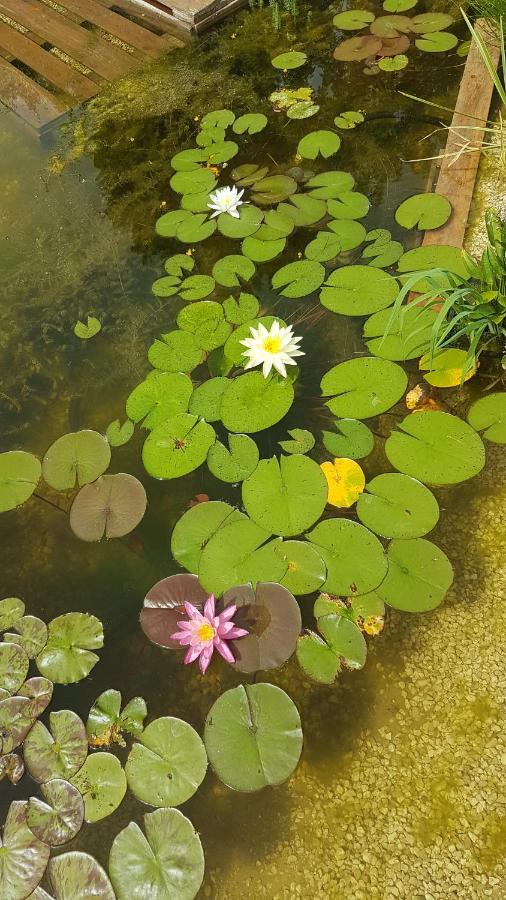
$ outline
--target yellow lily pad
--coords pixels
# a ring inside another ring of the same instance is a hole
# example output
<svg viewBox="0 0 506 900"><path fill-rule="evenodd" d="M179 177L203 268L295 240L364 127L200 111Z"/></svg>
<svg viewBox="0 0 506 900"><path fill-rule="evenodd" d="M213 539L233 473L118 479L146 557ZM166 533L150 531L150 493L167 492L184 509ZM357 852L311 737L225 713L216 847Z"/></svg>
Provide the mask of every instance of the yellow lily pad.
<svg viewBox="0 0 506 900"><path fill-rule="evenodd" d="M476 372L476 365L468 368L466 351L458 349L447 349L437 352L431 359L430 354L425 354L420 360L419 367L422 372L427 372L423 376L428 383L437 387L452 387L457 386L470 379Z"/></svg>
<svg viewBox="0 0 506 900"><path fill-rule="evenodd" d="M327 481L328 487L327 503L339 507L350 507L355 503L365 487L365 475L359 464L355 460L344 458L335 458L334 462L326 461L320 465Z"/></svg>

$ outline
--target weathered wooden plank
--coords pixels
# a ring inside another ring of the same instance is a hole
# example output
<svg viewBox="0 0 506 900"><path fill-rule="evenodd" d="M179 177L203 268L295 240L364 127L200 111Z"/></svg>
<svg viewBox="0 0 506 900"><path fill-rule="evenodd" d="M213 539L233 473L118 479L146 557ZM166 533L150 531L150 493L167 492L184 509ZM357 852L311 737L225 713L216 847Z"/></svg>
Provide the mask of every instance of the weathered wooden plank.
<svg viewBox="0 0 506 900"><path fill-rule="evenodd" d="M491 80L481 59L478 48L473 41L465 66L456 105L436 187L436 191L446 196L452 204L452 213L447 223L441 228L426 232L423 245L447 244L457 247L462 247L477 174L480 156L480 150L461 154L457 161L453 161L460 149L463 141L468 140L474 145L479 147L486 133L480 127L481 122L485 123L488 118L494 88ZM499 62L499 46L490 42L490 35L479 21L477 25L483 38L486 39L495 65ZM468 127L461 126L478 126L477 130L470 131Z"/></svg>
<svg viewBox="0 0 506 900"><path fill-rule="evenodd" d="M78 16L81 21L88 21L96 25L135 48L145 56L154 57L162 53L165 49L164 42L154 34L97 2L93 0L60 0L61 5Z"/></svg>
<svg viewBox="0 0 506 900"><path fill-rule="evenodd" d="M65 108L65 104L47 91L1 57L0 58L0 101L24 119L29 124L38 130L61 115Z"/></svg>
<svg viewBox="0 0 506 900"><path fill-rule="evenodd" d="M138 62L133 56L112 45L98 36L78 25L36 0L0 0L0 11L69 55L79 62L108 80L112 79L129 71Z"/></svg>
<svg viewBox="0 0 506 900"><path fill-rule="evenodd" d="M174 22L170 20L166 12L163 12L152 6L147 2L136 0L97 0L101 5L114 10L117 9L135 17L136 20L140 20L160 32L160 39L165 50L184 45L185 41L174 34L174 30L178 30L180 34L185 32L181 32L181 26L177 27Z"/></svg>
<svg viewBox="0 0 506 900"><path fill-rule="evenodd" d="M144 6L144 2L164 12L168 20L188 30L204 31L235 11L247 5L248 0L133 0L134 3Z"/></svg>
<svg viewBox="0 0 506 900"><path fill-rule="evenodd" d="M7 54L28 66L61 91L72 96L81 101L91 98L98 92L99 86L90 79L73 69L64 62L42 48L36 43L0 20L0 55Z"/></svg>

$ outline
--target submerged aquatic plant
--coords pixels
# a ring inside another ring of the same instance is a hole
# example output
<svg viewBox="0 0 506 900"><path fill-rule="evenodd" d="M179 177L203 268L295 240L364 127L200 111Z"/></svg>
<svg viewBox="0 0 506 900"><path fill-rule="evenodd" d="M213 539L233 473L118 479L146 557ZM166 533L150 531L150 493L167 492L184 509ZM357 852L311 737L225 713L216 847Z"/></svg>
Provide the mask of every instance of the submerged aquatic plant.
<svg viewBox="0 0 506 900"><path fill-rule="evenodd" d="M247 359L245 369L247 369L261 365L264 378L268 377L273 366L282 377L287 377L286 365L296 365L294 357L305 355L299 348L301 337L294 336L292 326L283 327L278 320L274 320L269 330L260 322L258 328L250 327L251 337L240 341L247 349L242 353Z"/></svg>
<svg viewBox="0 0 506 900"><path fill-rule="evenodd" d="M239 191L235 185L232 187L227 186L219 189L210 195L210 201L207 205L210 209L214 210L210 217L211 219L223 213L227 213L235 218L239 218L239 214L238 207L244 203L241 199L244 193L244 190Z"/></svg>
<svg viewBox="0 0 506 900"><path fill-rule="evenodd" d="M215 648L228 663L235 663L235 657L225 642L246 636L248 632L244 629L235 626L231 620L237 609L236 605L232 604L216 615L215 610L215 599L212 593L206 601L203 614L192 604L186 601L184 606L188 619L179 621L178 626L181 630L171 635L172 640L176 641L182 646L189 646L184 659L184 664L190 664L198 658L201 673L205 674L211 660Z"/></svg>

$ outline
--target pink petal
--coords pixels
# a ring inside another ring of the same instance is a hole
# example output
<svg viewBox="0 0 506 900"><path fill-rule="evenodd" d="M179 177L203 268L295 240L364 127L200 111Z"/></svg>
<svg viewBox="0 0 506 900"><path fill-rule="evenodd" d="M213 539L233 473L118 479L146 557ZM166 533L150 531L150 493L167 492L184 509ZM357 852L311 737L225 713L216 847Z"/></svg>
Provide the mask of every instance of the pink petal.
<svg viewBox="0 0 506 900"><path fill-rule="evenodd" d="M227 633L226 638L228 640L235 639L247 636L249 633L247 630L234 626L231 631Z"/></svg>
<svg viewBox="0 0 506 900"><path fill-rule="evenodd" d="M235 658L227 644L218 637L215 637L214 644L217 650L220 654L227 662L231 663L235 663Z"/></svg>
<svg viewBox="0 0 506 900"><path fill-rule="evenodd" d="M212 643L210 646L201 652L199 659L199 665L201 673L205 674L211 660L214 648Z"/></svg>
<svg viewBox="0 0 506 900"><path fill-rule="evenodd" d="M210 621L214 618L215 614L215 599L212 593L208 598L205 604L204 609L204 616Z"/></svg>
<svg viewBox="0 0 506 900"><path fill-rule="evenodd" d="M220 619L230 619L235 613L237 609L237 605L232 604L228 606L220 613Z"/></svg>
<svg viewBox="0 0 506 900"><path fill-rule="evenodd" d="M184 664L191 664L198 657L200 653L200 649L197 647L190 647L187 652L184 658Z"/></svg>
<svg viewBox="0 0 506 900"><path fill-rule="evenodd" d="M177 622L178 627L183 631L191 631L193 627L191 621L186 620L182 620Z"/></svg>
<svg viewBox="0 0 506 900"><path fill-rule="evenodd" d="M177 632L169 636L171 639L177 641L182 645L186 645L190 644L191 639L191 635L187 633L183 632Z"/></svg>
<svg viewBox="0 0 506 900"><path fill-rule="evenodd" d="M188 616L191 620L200 618L200 614L196 607L187 601L185 601L184 604L185 609Z"/></svg>

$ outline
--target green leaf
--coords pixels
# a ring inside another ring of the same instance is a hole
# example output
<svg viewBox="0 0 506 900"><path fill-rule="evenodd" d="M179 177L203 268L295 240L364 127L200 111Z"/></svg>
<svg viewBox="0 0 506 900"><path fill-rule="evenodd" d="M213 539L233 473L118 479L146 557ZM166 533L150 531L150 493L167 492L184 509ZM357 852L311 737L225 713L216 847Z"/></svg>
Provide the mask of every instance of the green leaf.
<svg viewBox="0 0 506 900"><path fill-rule="evenodd" d="M421 51L434 53L447 51L457 46L458 42L458 38L453 34L446 32L433 32L424 34L419 38L415 40L415 46Z"/></svg>
<svg viewBox="0 0 506 900"><path fill-rule="evenodd" d="M435 12L429 12L416 15L411 19L410 26L410 30L415 33L424 34L434 32L438 32L450 26L454 21L453 17L445 13Z"/></svg>
<svg viewBox="0 0 506 900"><path fill-rule="evenodd" d="M233 169L231 173L231 178L241 186L250 186L255 184L256 182L265 177L268 172L268 166L261 167L257 164L244 164Z"/></svg>
<svg viewBox="0 0 506 900"><path fill-rule="evenodd" d="M286 265L277 270L272 277L272 287L279 292L282 296L290 298L299 298L307 296L315 292L321 285L325 277L325 268L318 262L307 260L301 260Z"/></svg>
<svg viewBox="0 0 506 900"><path fill-rule="evenodd" d="M473 477L481 471L485 462L485 451L481 439L469 425L453 415L440 411L420 412L408 416L398 423L398 431L394 431L386 441L385 450L388 460L396 469L421 481L431 484L455 484Z"/></svg>
<svg viewBox="0 0 506 900"><path fill-rule="evenodd" d="M49 861L48 874L51 888L57 900L90 900L90 897L102 900L115 900L115 896L107 874L91 855L78 851L72 851L55 856Z"/></svg>
<svg viewBox="0 0 506 900"><path fill-rule="evenodd" d="M144 720L147 715L147 709L145 701L140 697L135 697L128 702L122 711L121 708L122 699L120 691L109 689L100 694L91 707L86 726L88 738L91 745L98 745L104 742L108 745L113 741L123 746L124 742L122 736L123 732L137 736L142 733Z"/></svg>
<svg viewBox="0 0 506 900"><path fill-rule="evenodd" d="M314 116L319 112L320 106L308 100L309 101L301 101L289 106L287 110L287 117L291 119L302 120Z"/></svg>
<svg viewBox="0 0 506 900"><path fill-rule="evenodd" d="M309 452L315 446L315 438L309 431L296 428L288 431L288 433L292 438L292 440L288 440L278 441L279 444L286 453L293 454L304 454Z"/></svg>
<svg viewBox="0 0 506 900"><path fill-rule="evenodd" d="M444 289L452 288L452 284L444 272L447 271L459 275L467 280L469 276L465 264L463 254L461 249L453 246L439 244L423 245L406 252L400 259L398 263L398 273L403 273L402 282L406 281L405 273L413 273L417 271L428 270L439 268L445 271L432 275L430 281L426 278L422 278L412 285L412 290L421 293L434 290L434 286Z"/></svg>
<svg viewBox="0 0 506 900"><path fill-rule="evenodd" d="M422 538L410 540L392 540L388 549L388 574L376 592L387 605L406 612L424 612L434 609L441 603L453 580L453 570L450 562L442 550L432 543Z"/></svg>
<svg viewBox="0 0 506 900"><path fill-rule="evenodd" d="M131 822L114 838L109 859L109 871L118 900L143 900L149 890L149 900L193 900L200 888L204 874L204 855L199 837L190 821L178 809L159 809L144 815L145 836L137 823Z"/></svg>
<svg viewBox="0 0 506 900"><path fill-rule="evenodd" d="M438 314L436 310L430 307L422 307L415 302L400 306L397 310L385 309L379 311L368 318L364 325L363 335L369 351L375 355L389 360L406 360L420 357L429 350L435 321Z"/></svg>
<svg viewBox="0 0 506 900"><path fill-rule="evenodd" d="M152 429L156 427L179 413L186 412L193 389L191 379L186 375L180 372L169 373L163 372L153 372L135 388L129 396L126 403L126 413L133 422L142 422L143 428Z"/></svg>
<svg viewBox="0 0 506 900"><path fill-rule="evenodd" d="M255 471L242 485L242 498L244 506L250 518L269 532L284 536L299 535L317 521L325 509L327 498L327 482L318 464L311 459L300 454L289 456L282 456L280 460L274 457L260 461Z"/></svg>
<svg viewBox="0 0 506 900"><path fill-rule="evenodd" d="M26 678L29 666L29 658L25 649L18 643L9 641L6 635L6 640L0 644L0 689L7 692L11 695L17 692L18 688L22 685Z"/></svg>
<svg viewBox="0 0 506 900"><path fill-rule="evenodd" d="M197 790L204 778L207 767L207 759L204 746L198 734L188 723L174 717L162 717L151 722L144 730L139 739L132 747L126 763L125 769L130 790L143 802L159 807L177 806L189 799Z"/></svg>
<svg viewBox="0 0 506 900"><path fill-rule="evenodd" d="M157 234L163 237L171 238L175 238L179 225L192 218L191 212L183 209L176 209L168 212L159 217L155 224L155 230ZM169 272L169 274L180 277L178 273Z"/></svg>
<svg viewBox="0 0 506 900"><path fill-rule="evenodd" d="M374 21L375 15L367 10L355 9L337 14L333 19L333 26L342 30L359 30L365 27Z"/></svg>
<svg viewBox="0 0 506 900"><path fill-rule="evenodd" d="M3 900L20 900L31 894L36 888L43 876L50 854L50 849L48 845L37 838L27 825L26 819L27 801L13 801L9 807L3 830L3 841L0 850L0 883L2 887Z"/></svg>
<svg viewBox="0 0 506 900"><path fill-rule="evenodd" d="M106 439L111 447L116 447L125 445L132 438L134 431L134 424L129 418L121 425L119 418L110 423L106 430Z"/></svg>
<svg viewBox="0 0 506 900"><path fill-rule="evenodd" d="M341 138L334 132L326 130L316 130L303 137L299 142L297 149L297 154L306 159L315 160L319 155L326 159L334 155L338 152L341 144Z"/></svg>
<svg viewBox="0 0 506 900"><path fill-rule="evenodd" d="M208 467L212 475L227 483L238 483L249 477L257 466L259 458L259 451L253 439L246 435L232 434L228 437L229 450L221 442L217 441L210 448L207 459Z"/></svg>
<svg viewBox="0 0 506 900"><path fill-rule="evenodd" d="M88 756L82 767L72 777L70 781L79 791L84 799L85 815L86 822L91 823L99 821L114 812L123 800L127 786L127 781L119 759L111 753L103 752L97 752Z"/></svg>
<svg viewBox="0 0 506 900"><path fill-rule="evenodd" d="M230 382L226 377L219 376L210 379L204 382L194 390L190 402L189 411L191 414L210 422L220 421L221 415L221 402L223 394ZM209 452L212 451L214 444L212 444Z"/></svg>
<svg viewBox="0 0 506 900"><path fill-rule="evenodd" d="M255 273L255 266L252 261L240 255L232 255L223 257L214 264L213 271L213 276L218 284L227 287L231 287L240 286L242 281L249 281Z"/></svg>
<svg viewBox="0 0 506 900"><path fill-rule="evenodd" d="M160 340L155 340L148 350L148 360L156 368L166 372L190 372L204 360L204 353L193 334L181 330L177 330L162 335Z"/></svg>
<svg viewBox="0 0 506 900"><path fill-rule="evenodd" d="M198 468L206 459L208 451L215 439L215 432L211 425L203 421L199 421L196 416L188 414L179 414L153 429L144 444L142 454L143 462L147 472L155 478L166 479L178 478Z"/></svg>
<svg viewBox="0 0 506 900"><path fill-rule="evenodd" d="M86 324L80 321L76 323L73 330L76 337L85 340L87 340L93 337L100 332L102 326L99 320L94 317L88 315Z"/></svg>
<svg viewBox="0 0 506 900"><path fill-rule="evenodd" d="M95 431L89 430L84 430L64 435L56 440L50 447L44 457L42 465L42 474L45 481L53 488L60 491L73 489L76 485L80 487L95 480L108 468L111 457L111 452L109 444L104 436Z"/></svg>
<svg viewBox="0 0 506 900"><path fill-rule="evenodd" d="M0 631L4 631L12 627L24 616L25 610L25 605L23 601L18 598L11 597L0 600Z"/></svg>
<svg viewBox="0 0 506 900"><path fill-rule="evenodd" d="M238 145L233 141L225 141L218 143L214 143L209 147L207 148L208 156L208 163L215 166L227 162L237 154L239 149Z"/></svg>
<svg viewBox="0 0 506 900"><path fill-rule="evenodd" d="M294 397L293 385L288 378L282 379L275 376L265 379L260 372L248 372L233 379L222 397L221 414L222 422L228 431L244 433L254 433L270 427L282 419L291 407Z"/></svg>
<svg viewBox="0 0 506 900"><path fill-rule="evenodd" d="M38 839L51 846L56 846L66 843L74 838L81 828L84 816L84 806L82 797L78 789L64 779L52 779L41 785L42 801L37 797L31 797L28 801L26 813L26 821L29 828Z"/></svg>
<svg viewBox="0 0 506 900"><path fill-rule="evenodd" d="M439 507L436 499L429 489L418 481L408 476L394 473L379 474L366 484L365 492L360 495L356 509L358 517L363 524L382 537L391 538L417 538L426 534L434 528L439 518Z"/></svg>
<svg viewBox="0 0 506 900"><path fill-rule="evenodd" d="M384 0L383 5L384 10L391 13L401 13L409 10L413 8L417 4L417 0Z"/></svg>
<svg viewBox="0 0 506 900"><path fill-rule="evenodd" d="M377 63L378 67L383 71L399 71L407 67L409 60L405 54L397 54L391 57L384 57L379 59Z"/></svg>
<svg viewBox="0 0 506 900"><path fill-rule="evenodd" d="M362 224L354 220L342 219L344 220L334 220L327 223L327 228L339 237L340 243L340 252L344 252L357 247L363 242L366 236L366 229Z"/></svg>
<svg viewBox="0 0 506 900"><path fill-rule="evenodd" d="M240 685L222 694L210 709L206 721L204 739L211 764L217 776L233 790L250 791L258 790L268 785L280 784L290 776L298 764L302 748L302 733L299 713L293 701L277 685L261 684Z"/></svg>
<svg viewBox="0 0 506 900"><path fill-rule="evenodd" d="M321 262L325 262L335 258L342 251L342 242L340 236L331 232L320 231L315 239L306 245L304 252L307 259Z"/></svg>
<svg viewBox="0 0 506 900"><path fill-rule="evenodd" d="M314 682L326 684L332 684L342 667L353 669L361 669L365 663L367 651L365 640L360 630L354 622L343 616L336 614L330 614L318 618L317 623L323 639L313 632L303 635L299 639L297 647L297 659L303 670Z"/></svg>
<svg viewBox="0 0 506 900"><path fill-rule="evenodd" d="M88 744L85 726L77 714L67 709L49 713L49 731L41 721L36 722L24 742L23 748L25 763L32 778L39 782L45 782L53 778L69 779L79 770L86 760L88 749Z"/></svg>
<svg viewBox="0 0 506 900"><path fill-rule="evenodd" d="M477 431L483 431L483 437L494 443L501 444L506 443L506 392L495 392L481 398L474 402L469 411L467 417L468 423Z"/></svg>
<svg viewBox="0 0 506 900"><path fill-rule="evenodd" d="M329 215L336 219L358 219L362 218L368 213L370 206L370 201L363 193L351 191L343 191L337 199L329 199L327 203L328 211Z"/></svg>
<svg viewBox="0 0 506 900"><path fill-rule="evenodd" d="M236 606L237 610L234 616L234 622L249 633L245 636L232 642L231 646L235 659L234 668L243 673L250 673L277 668L285 663L293 654L301 627L301 615L299 606L292 593L279 583L257 584L256 590L249 584L237 585L224 593L222 603L224 608L230 605ZM278 551L282 544L277 544Z"/></svg>
<svg viewBox="0 0 506 900"><path fill-rule="evenodd" d="M211 126L205 127L205 125L196 137L196 142L199 147L206 148L215 143L225 142L226 132L225 128L218 126Z"/></svg>
<svg viewBox="0 0 506 900"><path fill-rule="evenodd" d="M182 243L194 244L205 240L215 232L217 226L216 219L208 219L206 213L188 213L187 217L177 226L176 236Z"/></svg>
<svg viewBox="0 0 506 900"><path fill-rule="evenodd" d="M15 633L6 632L4 635L4 641L20 645L30 660L34 658L44 647L47 641L48 632L46 624L40 618L28 615L18 620L14 623ZM1 685L5 690L5 685Z"/></svg>
<svg viewBox="0 0 506 900"><path fill-rule="evenodd" d="M278 555L276 549L281 543L280 538L270 541L270 533L244 516L221 527L213 534L203 548L198 571L199 580L204 589L217 595L239 584L263 582L279 582L286 572L286 565Z"/></svg>
<svg viewBox="0 0 506 900"><path fill-rule="evenodd" d="M334 270L329 277L320 293L320 302L327 308L336 313L353 316L359 316L369 314L392 305L399 292L399 286L397 280L387 273L380 270L374 272L367 266L359 265L343 266Z"/></svg>
<svg viewBox="0 0 506 900"><path fill-rule="evenodd" d="M365 259L369 259L368 266L380 268L386 268L391 266L400 259L404 251L403 245L399 242L390 240L383 242L375 242L364 248L361 255Z"/></svg>
<svg viewBox="0 0 506 900"><path fill-rule="evenodd" d="M217 184L217 180L213 172L208 169L200 168L199 169L190 171L178 171L171 177L170 184L172 190L179 194L192 194L204 192L210 193Z"/></svg>
<svg viewBox="0 0 506 900"><path fill-rule="evenodd" d="M395 213L395 220L404 228L416 228L420 230L426 230L438 228L445 224L452 212L452 205L445 196L435 193L423 193L413 195L402 202L398 207Z"/></svg>
<svg viewBox="0 0 506 900"><path fill-rule="evenodd" d="M333 518L322 521L306 536L317 548L327 567L327 579L322 589L338 596L358 595L367 593L377 588L384 578L387 570L387 561L381 544L375 535L362 525L344 518Z"/></svg>
<svg viewBox="0 0 506 900"><path fill-rule="evenodd" d="M94 616L87 613L71 612L57 617L50 622L48 628L48 642L36 659L37 667L43 676L58 684L67 684L76 682L87 676L100 658L92 651L102 647L104 641L102 623Z"/></svg>
<svg viewBox="0 0 506 900"><path fill-rule="evenodd" d="M268 123L267 117L261 113L251 113L241 116L234 121L233 128L234 133L241 135L242 134L247 133L251 135L258 133L266 127Z"/></svg>
<svg viewBox="0 0 506 900"><path fill-rule="evenodd" d="M322 436L324 446L332 456L339 458L360 459L367 457L374 448L374 437L367 425L355 419L345 418L334 422L335 432L323 431Z"/></svg>
<svg viewBox="0 0 506 900"><path fill-rule="evenodd" d="M275 68L283 70L289 70L299 68L307 62L307 55L303 52L291 50L275 56L271 61L271 63Z"/></svg>
<svg viewBox="0 0 506 900"><path fill-rule="evenodd" d="M276 552L280 555L287 568L286 573L280 583L292 593L297 596L311 593L320 589L326 579L326 566L316 548L306 541L286 540L279 545Z"/></svg>
<svg viewBox="0 0 506 900"><path fill-rule="evenodd" d="M182 195L180 203L182 209L187 210L193 213L206 213L209 215L210 211L209 204L210 196L208 191L204 190L197 193L187 193Z"/></svg>
<svg viewBox="0 0 506 900"><path fill-rule="evenodd" d="M36 711L27 697L19 696L5 697L0 703L0 753L5 755L10 753L19 746L31 731L35 721ZM3 688L4 692L3 696L7 693Z"/></svg>
<svg viewBox="0 0 506 900"><path fill-rule="evenodd" d="M362 112L350 110L340 113L340 115L334 118L334 123L339 129L348 130L355 128L359 124L363 123L366 120Z"/></svg>
<svg viewBox="0 0 506 900"><path fill-rule="evenodd" d="M306 188L309 188L309 195L316 198L325 200L338 198L342 192L351 191L355 185L355 181L353 177L350 173L342 171L333 171L323 172L313 176L306 182Z"/></svg>
<svg viewBox="0 0 506 900"><path fill-rule="evenodd" d="M251 235L258 231L264 217L264 213L255 206L243 203L238 210L239 214L239 218L235 218L228 213L221 213L217 219L218 230L226 237L234 239L242 239Z"/></svg>
<svg viewBox="0 0 506 900"><path fill-rule="evenodd" d="M30 453L23 451L8 451L0 454L0 512L4 512L18 507L31 497L40 479L41 473L41 464L37 457Z"/></svg>
<svg viewBox="0 0 506 900"><path fill-rule="evenodd" d="M186 272L192 272L195 266L195 259L191 256L184 254L174 254L165 261L164 267L167 274L178 278L182 278Z"/></svg>
<svg viewBox="0 0 506 900"><path fill-rule="evenodd" d="M256 237L246 237L242 243L241 248L243 255L247 257L255 263L263 263L272 260L282 253L286 245L286 238L281 238L274 240L261 240Z"/></svg>
<svg viewBox="0 0 506 900"><path fill-rule="evenodd" d="M195 172L201 169L201 164L206 162L207 156L206 151L199 149L191 148L179 152L174 155L171 160L171 166L176 171L191 172Z"/></svg>
<svg viewBox="0 0 506 900"><path fill-rule="evenodd" d="M210 501L200 503L186 511L176 523L171 538L171 552L175 560L183 567L192 572L198 572L201 551L213 535L223 526L237 519L242 520L244 516L228 504L221 501Z"/></svg>
<svg viewBox="0 0 506 900"><path fill-rule="evenodd" d="M27 680L18 690L19 697L30 699L30 713L34 718L39 717L49 704L51 700L53 692L53 683L44 677L35 676Z"/></svg>
<svg viewBox="0 0 506 900"><path fill-rule="evenodd" d="M124 473L113 475L103 475L97 481L82 488L73 501L70 512L70 526L78 538L85 541L100 541L103 537L110 539L122 537L134 530L143 518L147 507L147 496L142 483L132 475Z"/></svg>
<svg viewBox="0 0 506 900"><path fill-rule="evenodd" d="M306 675L314 682L329 685L334 683L340 670L340 661L336 654L326 642L320 636L313 632L309 632L299 637L296 650L298 663Z"/></svg>
<svg viewBox="0 0 506 900"><path fill-rule="evenodd" d="M293 219L294 225L299 227L310 226L319 222L326 216L327 210L327 205L325 201L319 198L308 195L299 194L289 197L289 204L281 204L278 208L278 212Z"/></svg>
<svg viewBox="0 0 506 900"><path fill-rule="evenodd" d="M326 404L337 417L369 418L385 412L398 402L407 387L408 379L403 369L395 363L373 357L365 357L348 360L335 366L324 375L321 384L322 396L333 396Z"/></svg>
<svg viewBox="0 0 506 900"><path fill-rule="evenodd" d="M236 116L230 109L219 109L207 113L201 120L201 128L212 128L217 127L226 129L227 128L234 123Z"/></svg>
<svg viewBox="0 0 506 900"><path fill-rule="evenodd" d="M238 298L231 296L224 300L223 304L223 308L226 320L232 324L237 325L241 325L256 317L260 307L258 299L252 294L241 292Z"/></svg>
<svg viewBox="0 0 506 900"><path fill-rule="evenodd" d="M203 275L192 275L185 279L182 283L178 293L182 300L187 301L196 301L206 297L213 293L215 286L214 280L211 276Z"/></svg>
<svg viewBox="0 0 506 900"><path fill-rule="evenodd" d="M381 37L383 39L395 39L402 34L408 34L412 30L412 21L409 17L401 15L387 15L376 18L370 29L372 35Z"/></svg>
<svg viewBox="0 0 506 900"><path fill-rule="evenodd" d="M182 309L178 315L177 322L180 329L191 333L200 348L209 352L224 344L231 332L231 325L225 321L222 305L214 301L200 301Z"/></svg>
<svg viewBox="0 0 506 900"><path fill-rule="evenodd" d="M253 201L263 206L277 203L286 199L297 191L297 184L295 180L287 175L279 174L262 178L256 181L254 185L254 192L251 196Z"/></svg>

